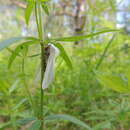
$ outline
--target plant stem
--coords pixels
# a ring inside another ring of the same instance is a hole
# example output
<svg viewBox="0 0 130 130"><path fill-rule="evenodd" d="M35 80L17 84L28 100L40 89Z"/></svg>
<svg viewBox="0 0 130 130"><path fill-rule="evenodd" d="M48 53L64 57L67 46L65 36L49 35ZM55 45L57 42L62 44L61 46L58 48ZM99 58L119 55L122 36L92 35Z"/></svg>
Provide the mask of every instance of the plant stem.
<svg viewBox="0 0 130 130"><path fill-rule="evenodd" d="M41 44L41 112L40 116L42 117L40 117L42 121L43 119L42 123L41 128L41 130L44 129L42 127L44 127L44 121L43 118L44 120L43 116L43 107L44 103L43 105L44 100L43 102L44 96L44 92L42 88L42 84L45 70L45 65L44 58L45 60L44 55L44 46L45 45Z"/></svg>
<svg viewBox="0 0 130 130"><path fill-rule="evenodd" d="M40 89L41 93L40 104L40 117L39 117L42 121L40 129L41 130L45 129L44 128L44 122L43 113L44 99L44 92L42 88L42 84L44 76L45 68L46 68L45 63L45 55L44 51L45 49L43 41L43 29L42 20L42 16L41 11L40 2L36 2L35 7L35 15L36 19L37 27L38 32L41 46L41 85Z"/></svg>

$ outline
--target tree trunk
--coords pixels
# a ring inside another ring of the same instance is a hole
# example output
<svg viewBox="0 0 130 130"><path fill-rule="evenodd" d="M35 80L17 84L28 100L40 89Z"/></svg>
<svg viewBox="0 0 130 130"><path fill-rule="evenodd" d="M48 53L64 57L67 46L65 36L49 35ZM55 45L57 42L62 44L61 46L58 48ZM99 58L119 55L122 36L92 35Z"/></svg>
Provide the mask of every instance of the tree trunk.
<svg viewBox="0 0 130 130"><path fill-rule="evenodd" d="M78 35L82 35L82 32L85 26L86 20L86 0L76 0L76 7L74 21L75 26L74 27L75 35L77 36ZM76 41L75 44L78 44L79 42L80 41Z"/></svg>

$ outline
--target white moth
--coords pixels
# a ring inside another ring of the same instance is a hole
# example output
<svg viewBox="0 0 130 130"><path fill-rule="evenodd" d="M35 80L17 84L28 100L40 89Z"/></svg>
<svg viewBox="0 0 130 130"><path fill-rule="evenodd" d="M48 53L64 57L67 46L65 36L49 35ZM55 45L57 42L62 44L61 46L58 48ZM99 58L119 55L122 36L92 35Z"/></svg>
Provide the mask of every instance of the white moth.
<svg viewBox="0 0 130 130"><path fill-rule="evenodd" d="M60 52L59 49L52 44L48 44L49 46L49 56L47 60L47 64L44 76L42 86L43 89L49 88L48 87L52 82L54 78L55 64L56 57L58 56Z"/></svg>

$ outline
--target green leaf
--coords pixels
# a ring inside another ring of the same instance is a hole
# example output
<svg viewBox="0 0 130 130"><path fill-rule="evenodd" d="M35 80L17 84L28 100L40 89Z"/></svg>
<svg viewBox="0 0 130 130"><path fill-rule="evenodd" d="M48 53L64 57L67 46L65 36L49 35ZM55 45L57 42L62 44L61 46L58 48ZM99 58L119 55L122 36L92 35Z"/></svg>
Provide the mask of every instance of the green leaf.
<svg viewBox="0 0 130 130"><path fill-rule="evenodd" d="M82 40L93 37L94 36L96 36L100 34L111 32L118 32L121 30L116 30L112 29L114 30L105 30L98 32L85 35L79 36L66 37L58 38L51 39L53 42L53 40L57 41L70 42L78 41Z"/></svg>
<svg viewBox="0 0 130 130"><path fill-rule="evenodd" d="M14 38L10 38L1 42L0 43L0 51L5 48L6 48L11 45L22 40L28 40L40 42L38 41L40 40L34 37L12 37Z"/></svg>
<svg viewBox="0 0 130 130"><path fill-rule="evenodd" d="M85 123L72 116L68 115L61 114L57 115L52 115L45 117L45 122L49 121L58 120L66 120L71 122L79 126L86 128L87 130L91 130L91 128Z"/></svg>
<svg viewBox="0 0 130 130"><path fill-rule="evenodd" d="M92 129L95 130L108 129L111 129L111 123L107 121L105 121L103 122L99 123Z"/></svg>
<svg viewBox="0 0 130 130"><path fill-rule="evenodd" d="M16 47L14 51L11 55L9 59L8 68L10 68L17 55L19 55L19 51L20 52L22 48L21 47L23 46L20 45Z"/></svg>
<svg viewBox="0 0 130 130"><path fill-rule="evenodd" d="M72 69L73 68L72 63L64 48L60 43L54 43L55 46L60 50L60 54L61 56L64 60L70 69Z"/></svg>
<svg viewBox="0 0 130 130"><path fill-rule="evenodd" d="M29 117L31 118L27 118L19 120L17 122L18 125L25 125L31 122L36 120L38 118L34 117Z"/></svg>
<svg viewBox="0 0 130 130"><path fill-rule="evenodd" d="M102 63L105 57L106 53L107 53L110 46L115 38L115 35L112 36L112 37L105 48L102 55L101 56L95 68L98 69Z"/></svg>
<svg viewBox="0 0 130 130"><path fill-rule="evenodd" d="M118 92L129 93L130 93L130 88L120 76L111 74L104 74L97 72L96 71L96 76L98 80L101 84L102 85L106 87L110 88Z"/></svg>
<svg viewBox="0 0 130 130"><path fill-rule="evenodd" d="M18 78L10 88L9 91L10 94L15 91L16 87L17 89L18 84L20 81Z"/></svg>
<svg viewBox="0 0 130 130"><path fill-rule="evenodd" d="M29 129L30 130L39 130L39 129L41 126L41 121L39 120L35 120L37 121L34 121Z"/></svg>
<svg viewBox="0 0 130 130"><path fill-rule="evenodd" d="M47 15L49 15L49 11L48 7L46 3L42 3L42 8Z"/></svg>
<svg viewBox="0 0 130 130"><path fill-rule="evenodd" d="M24 42L17 46L14 51L11 55L9 59L8 68L10 68L13 62L16 58L18 55L19 57L19 54L22 50L28 46L35 44L37 44L37 41L26 41L28 42Z"/></svg>
<svg viewBox="0 0 130 130"><path fill-rule="evenodd" d="M125 74L127 78L128 82L128 86L130 86L130 66L127 65L126 69L124 70L126 70Z"/></svg>
<svg viewBox="0 0 130 130"><path fill-rule="evenodd" d="M33 58L34 57L40 56L41 53L37 54L35 54L27 57Z"/></svg>
<svg viewBox="0 0 130 130"><path fill-rule="evenodd" d="M25 18L27 26L29 23L30 18L34 7L35 7L35 3L33 2L28 2L28 3L25 13Z"/></svg>
<svg viewBox="0 0 130 130"><path fill-rule="evenodd" d="M0 51L5 48L6 48L12 44L18 42L18 41L26 39L26 37L13 37L15 38L11 38L7 40L2 41L1 43L0 41Z"/></svg>
<svg viewBox="0 0 130 130"><path fill-rule="evenodd" d="M8 126L8 129L11 124L11 121L4 123L0 123L0 130L4 130L4 128L7 128Z"/></svg>
<svg viewBox="0 0 130 130"><path fill-rule="evenodd" d="M14 110L18 109L23 103L27 101L27 99L23 99L17 104L16 105L13 109Z"/></svg>

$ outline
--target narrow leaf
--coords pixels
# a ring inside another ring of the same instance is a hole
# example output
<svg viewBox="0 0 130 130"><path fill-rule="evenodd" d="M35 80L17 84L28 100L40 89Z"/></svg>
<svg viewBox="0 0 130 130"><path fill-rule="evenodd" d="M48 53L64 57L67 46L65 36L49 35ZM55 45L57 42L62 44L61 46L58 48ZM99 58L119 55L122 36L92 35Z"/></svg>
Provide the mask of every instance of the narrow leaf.
<svg viewBox="0 0 130 130"><path fill-rule="evenodd" d="M115 37L115 35L113 35L113 36L110 40L105 48L103 53L100 58L95 68L98 69L103 61L107 52L108 52L108 50Z"/></svg>
<svg viewBox="0 0 130 130"><path fill-rule="evenodd" d="M7 47L6 49L11 53L13 53L13 50ZM19 56L20 56L20 55L19 54Z"/></svg>
<svg viewBox="0 0 130 130"><path fill-rule="evenodd" d="M66 120L71 122L79 126L86 128L86 130L91 130L91 128L85 123L72 116L68 115L61 114L59 115L52 115L45 117L45 121L49 121L58 120Z"/></svg>
<svg viewBox="0 0 130 130"><path fill-rule="evenodd" d="M34 45L32 44L37 44L37 42L35 41L26 41L28 42L24 42L17 46L12 54L9 59L8 68L10 68L12 64L21 51L25 48L27 47L25 46Z"/></svg>
<svg viewBox="0 0 130 130"><path fill-rule="evenodd" d="M106 87L110 88L118 92L125 93L130 93L130 88L126 83L120 76L111 74L104 74L100 72L95 72L97 80L101 83L101 85L105 86Z"/></svg>
<svg viewBox="0 0 130 130"><path fill-rule="evenodd" d="M22 40L26 40L37 41L38 42L40 40L34 37L12 37L14 38L10 38L6 40L0 42L0 51L5 48L6 48L11 45Z"/></svg>
<svg viewBox="0 0 130 130"><path fill-rule="evenodd" d="M25 125L31 122L36 120L36 118L34 117L29 117L31 118L27 118L19 120L17 122L18 125Z"/></svg>
<svg viewBox="0 0 130 130"><path fill-rule="evenodd" d="M17 104L16 105L13 109L14 110L18 109L23 103L27 101L27 99L23 99Z"/></svg>
<svg viewBox="0 0 130 130"><path fill-rule="evenodd" d="M60 43L55 43L57 44L53 44L60 50L60 54L61 56L64 60L70 69L72 69L73 68L72 63L69 57L64 48Z"/></svg>
<svg viewBox="0 0 130 130"><path fill-rule="evenodd" d="M17 46L12 54L9 59L8 68L10 68L17 55L19 55L19 53L21 50L22 49L21 46Z"/></svg>
<svg viewBox="0 0 130 130"><path fill-rule="evenodd" d="M99 32L93 33L86 35L79 36L65 37L52 39L50 40L61 41L68 42L72 42L82 40L93 37L93 36L97 36L97 35L106 33L111 32L118 32L121 30L103 30L105 31L101 31Z"/></svg>
<svg viewBox="0 0 130 130"><path fill-rule="evenodd" d="M0 123L0 130L3 130L8 127L8 129L11 124L11 121L4 123Z"/></svg>
<svg viewBox="0 0 130 130"><path fill-rule="evenodd" d="M107 121L106 121L99 123L95 126L94 126L93 130L97 130L106 129L111 129L111 123Z"/></svg>
<svg viewBox="0 0 130 130"><path fill-rule="evenodd" d="M33 58L34 57L40 56L41 53L37 54L35 54L27 57Z"/></svg>
<svg viewBox="0 0 130 130"><path fill-rule="evenodd" d="M49 11L48 7L46 3L43 3L42 6L42 8L47 15L49 15Z"/></svg>
<svg viewBox="0 0 130 130"><path fill-rule="evenodd" d="M25 14L25 18L27 26L29 23L30 18L34 7L35 5L35 3L33 2L29 2L26 9Z"/></svg>
<svg viewBox="0 0 130 130"><path fill-rule="evenodd" d="M10 94L15 91L18 85L18 84L20 81L18 78L10 88L9 91Z"/></svg>
<svg viewBox="0 0 130 130"><path fill-rule="evenodd" d="M26 39L25 37L13 37L15 38L11 38L7 40L5 40L1 42L0 43L0 51L5 48L9 46L14 43L18 42L18 41Z"/></svg>
<svg viewBox="0 0 130 130"><path fill-rule="evenodd" d="M30 130L39 130L39 129L41 126L41 121L39 120L35 120L37 121L34 121L29 129Z"/></svg>

